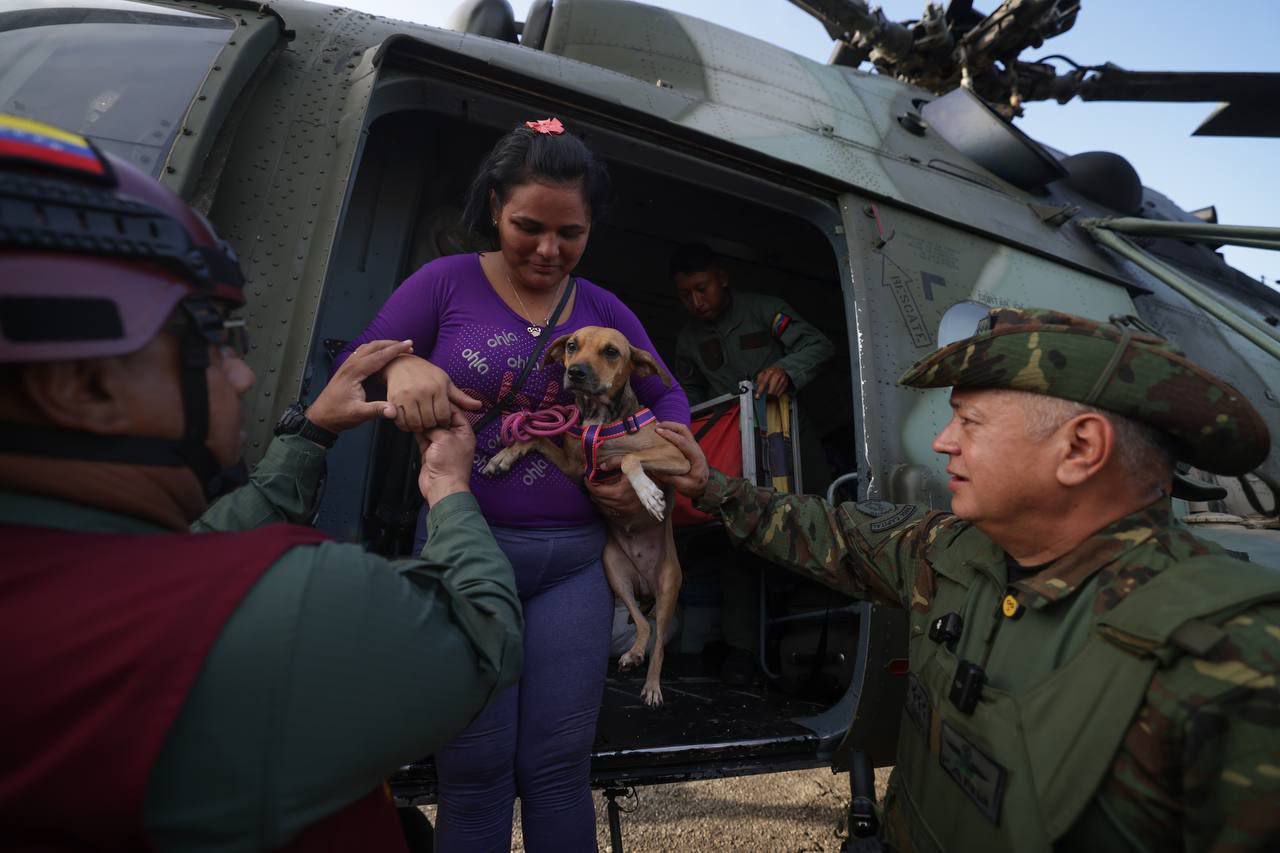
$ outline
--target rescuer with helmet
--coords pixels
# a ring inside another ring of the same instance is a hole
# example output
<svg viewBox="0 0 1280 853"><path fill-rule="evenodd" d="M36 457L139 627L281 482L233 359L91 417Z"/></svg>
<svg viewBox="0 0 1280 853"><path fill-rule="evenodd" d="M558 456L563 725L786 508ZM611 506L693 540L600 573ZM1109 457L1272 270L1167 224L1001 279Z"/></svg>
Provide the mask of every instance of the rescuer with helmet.
<svg viewBox="0 0 1280 853"><path fill-rule="evenodd" d="M0 837L17 848L403 849L405 841L383 782L397 767L432 752L470 721L496 692L517 680L521 659L522 616L510 568L467 489L475 437L457 411L450 426L420 434L422 495L432 505L430 542L419 560L392 563L302 526L315 514L327 450L344 430L395 411L366 399L361 382L412 347L408 342L375 341L358 348L309 407L291 406L247 484L230 491L243 442L242 399L255 379L244 359L243 323L230 315L244 303L242 274L232 251L202 218L160 184L79 136L25 119L0 115L0 553L5 554L0 579L0 691Z"/></svg>

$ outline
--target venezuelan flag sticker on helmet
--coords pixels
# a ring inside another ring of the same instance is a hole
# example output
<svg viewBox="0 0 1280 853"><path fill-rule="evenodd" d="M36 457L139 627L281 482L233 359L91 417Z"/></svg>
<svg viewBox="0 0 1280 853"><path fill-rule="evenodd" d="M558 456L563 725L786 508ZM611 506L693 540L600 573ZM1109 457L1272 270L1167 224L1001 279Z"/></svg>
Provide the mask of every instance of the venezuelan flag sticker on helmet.
<svg viewBox="0 0 1280 853"><path fill-rule="evenodd" d="M0 159L55 171L70 173L82 178L96 179L106 183L114 183L114 176L107 161L86 138L33 120L0 113Z"/></svg>

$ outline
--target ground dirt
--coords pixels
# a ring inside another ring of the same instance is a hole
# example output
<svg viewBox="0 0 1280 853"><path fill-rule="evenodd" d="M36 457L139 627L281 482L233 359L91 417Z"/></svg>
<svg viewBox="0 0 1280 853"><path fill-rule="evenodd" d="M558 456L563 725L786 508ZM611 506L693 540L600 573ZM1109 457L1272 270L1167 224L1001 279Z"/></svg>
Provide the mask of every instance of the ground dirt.
<svg viewBox="0 0 1280 853"><path fill-rule="evenodd" d="M838 851L847 833L846 825L849 794L848 774L833 774L828 768L638 788L637 800L619 801L620 805L633 811L622 816L623 847L626 853L680 853L702 851L778 851L794 853L801 851ZM600 852L612 851L604 799L600 792L594 792L597 805L597 835ZM523 852L517 803L512 851ZM876 773L878 799L882 799L888 774L887 768ZM434 820L434 806L423 809Z"/></svg>

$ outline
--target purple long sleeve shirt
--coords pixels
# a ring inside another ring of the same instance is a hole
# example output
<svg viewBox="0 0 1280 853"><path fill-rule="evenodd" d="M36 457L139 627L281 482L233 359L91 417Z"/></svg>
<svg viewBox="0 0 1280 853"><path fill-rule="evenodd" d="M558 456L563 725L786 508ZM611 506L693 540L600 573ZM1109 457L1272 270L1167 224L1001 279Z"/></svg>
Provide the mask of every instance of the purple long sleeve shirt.
<svg viewBox="0 0 1280 853"><path fill-rule="evenodd" d="M527 332L528 322L508 307L492 289L475 254L444 256L422 267L400 285L362 334L350 343L335 362L335 369L357 345L374 339L413 340L414 351L445 371L457 387L484 403L484 408L470 417L473 423L497 402L517 377L538 341ZM500 419L480 431L470 487L490 524L524 528L557 528L577 526L593 521L598 513L585 491L537 452L528 454L502 477L487 477L479 472L500 446ZM639 320L615 295L579 277L572 313L547 334L557 337L591 325L617 328L634 346L648 351L661 361ZM639 400L662 420L690 422L688 397L674 379L668 387L657 375L631 381ZM531 370L516 398L516 408L536 409L573 400L562 388L563 365L557 364Z"/></svg>

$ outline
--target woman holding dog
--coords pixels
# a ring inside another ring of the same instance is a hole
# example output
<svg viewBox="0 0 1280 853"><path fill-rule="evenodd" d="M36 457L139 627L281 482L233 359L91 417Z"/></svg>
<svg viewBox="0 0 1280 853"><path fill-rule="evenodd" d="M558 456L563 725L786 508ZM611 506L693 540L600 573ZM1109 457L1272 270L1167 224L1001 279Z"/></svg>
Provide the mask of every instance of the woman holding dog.
<svg viewBox="0 0 1280 853"><path fill-rule="evenodd" d="M472 487L499 544L514 566L525 618L523 674L519 683L496 696L469 728L436 756L439 778L438 851L509 850L514 797L521 796L524 843L529 851L595 851L594 809L589 790L589 759L608 661L613 599L600 562L606 534L600 514L643 512L629 484L590 485L591 496L538 454L528 454L504 475L490 478L478 473L501 445L499 419L489 419L489 410L539 410L572 401L563 388L563 366L542 366L542 355L549 341L588 325L615 327L636 347L653 353L654 347L635 315L610 292L572 274L610 195L605 165L556 119L529 122L504 136L487 156L467 193L462 224L497 251L441 257L406 279L348 350L372 339L413 340L416 355L397 359L384 370L388 400L398 407L397 426L412 433L449 421L452 407L461 408L479 426ZM661 419L689 423L688 401L679 385L652 374L631 384L640 400Z"/></svg>

